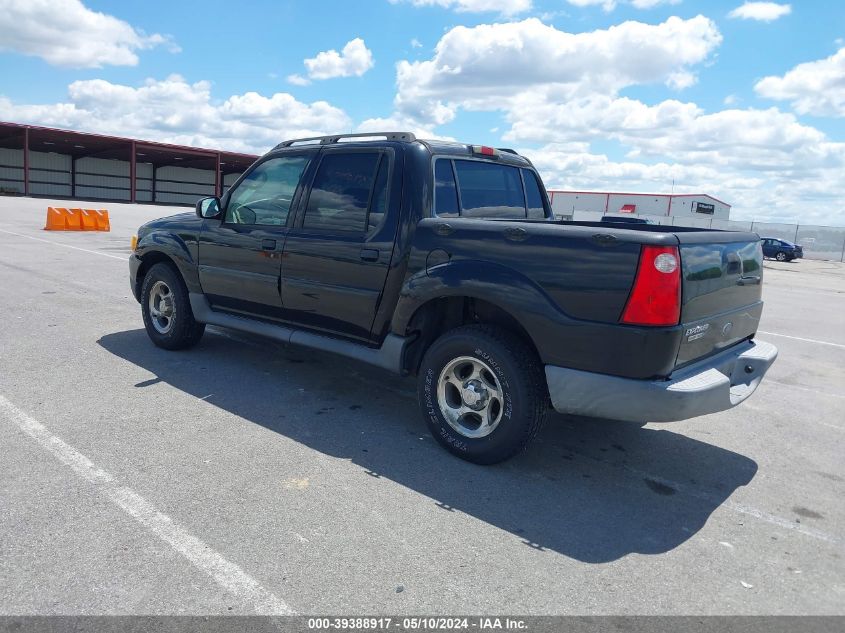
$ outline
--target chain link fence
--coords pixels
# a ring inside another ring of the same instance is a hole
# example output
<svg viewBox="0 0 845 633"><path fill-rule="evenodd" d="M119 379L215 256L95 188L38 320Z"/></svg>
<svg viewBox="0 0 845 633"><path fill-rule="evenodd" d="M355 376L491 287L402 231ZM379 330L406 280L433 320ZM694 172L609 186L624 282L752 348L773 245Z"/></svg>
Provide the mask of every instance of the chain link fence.
<svg viewBox="0 0 845 633"><path fill-rule="evenodd" d="M845 227L832 227L816 225L787 224L751 221L739 221L710 218L694 218L679 216L650 216L642 215L657 224L674 225L727 230L756 232L762 237L783 239L803 246L804 257L808 259L845 262Z"/></svg>

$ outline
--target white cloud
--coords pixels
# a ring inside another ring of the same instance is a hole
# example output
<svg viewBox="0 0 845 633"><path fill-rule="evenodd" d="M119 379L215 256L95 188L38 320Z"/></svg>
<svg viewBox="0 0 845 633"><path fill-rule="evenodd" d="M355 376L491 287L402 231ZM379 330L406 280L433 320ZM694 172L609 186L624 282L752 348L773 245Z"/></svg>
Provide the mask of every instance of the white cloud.
<svg viewBox="0 0 845 633"><path fill-rule="evenodd" d="M703 15L686 20L671 17L661 24L653 25L630 21L603 30L574 34L559 30L533 18L518 22L470 27L458 26L447 32L438 42L433 59L413 62L401 61L397 66L398 91L395 102L397 112L425 123L442 124L453 119L459 108L471 110L507 110L510 102L522 92L541 90L551 98L565 100L592 93L614 94L625 87L644 84L665 83L680 88L695 81L690 67L705 60L721 42L721 35L713 22Z"/></svg>
<svg viewBox="0 0 845 633"><path fill-rule="evenodd" d="M629 21L604 30L574 34L563 32L533 19L510 23L453 28L443 35L430 59L397 64L396 112L388 118L364 122L373 129L386 126L431 133L468 111L499 112L506 124L501 137L511 145L539 144L541 148L522 150L537 164L548 185L585 190L668 191L674 179L676 192L705 192L733 203L735 216L845 223L845 179L845 143L833 141L817 128L802 123L795 114L777 109L739 109L731 98L725 110L709 112L694 103L671 98L652 104L621 95L626 88L661 83L680 90L696 81L696 66L709 61L722 39L713 21L701 16L685 20L675 17L654 25ZM592 143L616 143L623 153L621 159L593 151Z"/></svg>
<svg viewBox="0 0 845 633"><path fill-rule="evenodd" d="M321 80L339 77L361 76L374 65L372 52L367 48L363 39L355 38L347 43L339 53L334 49L318 53L314 58L305 59L304 64L308 72L308 78L314 80Z"/></svg>
<svg viewBox="0 0 845 633"><path fill-rule="evenodd" d="M253 92L230 96L221 102L211 96L211 83L203 81L190 84L177 74L160 81L149 79L140 88L117 84L100 79L73 82L68 89L67 102L36 105L14 103L6 97L0 97L0 120L6 120L158 141L239 151L261 153L286 138L320 135L350 130L353 124L344 112L324 101L302 103L286 92L266 96Z"/></svg>
<svg viewBox="0 0 845 633"><path fill-rule="evenodd" d="M292 74L287 76L286 80L290 83L294 85L301 86L306 86L311 84L310 80L298 74Z"/></svg>
<svg viewBox="0 0 845 633"><path fill-rule="evenodd" d="M410 42L411 47L414 48L421 48L424 46L423 45L417 38L413 38Z"/></svg>
<svg viewBox="0 0 845 633"><path fill-rule="evenodd" d="M631 4L636 8L641 9L650 9L664 4L671 5L675 5L680 4L681 0L631 0Z"/></svg>
<svg viewBox="0 0 845 633"><path fill-rule="evenodd" d="M697 104L670 100L651 105L625 97L617 98L605 95L591 95L563 102L525 94L520 97L506 116L512 128L503 136L507 141L548 143L550 139L561 142L617 141L628 149L628 157L643 160L667 160L686 165L698 164L742 170L779 172L821 169L845 164L845 144L831 142L821 131L799 122L795 115L777 110L731 109L706 114Z"/></svg>
<svg viewBox="0 0 845 633"><path fill-rule="evenodd" d="M495 12L504 15L515 15L530 10L532 6L532 0L390 0L391 3L408 2L418 7L435 6L454 10L458 12L470 12L474 13Z"/></svg>
<svg viewBox="0 0 845 633"><path fill-rule="evenodd" d="M788 100L799 114L811 114L821 116L845 117L845 48L841 48L838 52L826 59L799 64L782 76L767 76L755 85L755 91L758 95L775 100Z"/></svg>
<svg viewBox="0 0 845 633"><path fill-rule="evenodd" d="M791 13L791 5L787 4L780 4L773 2L766 2L748 1L731 11L728 15L730 18L749 19L766 22L770 22Z"/></svg>
<svg viewBox="0 0 845 633"><path fill-rule="evenodd" d="M628 160L616 161L603 154L595 154L579 144L550 144L537 149L524 148L518 150L533 161L549 189L628 191L651 193L667 193L674 187L674 193L707 193L733 205L731 218L789 222L799 221L803 224L845 225L845 207L842 203L845 192L845 183L838 176L845 163L840 162L838 167L818 168L811 171L789 172L746 170L701 163L689 164L667 160L651 163Z"/></svg>
<svg viewBox="0 0 845 633"><path fill-rule="evenodd" d="M697 84L697 78L695 74L687 71L680 71L678 72L670 73L667 78L665 84L674 90L680 91Z"/></svg>
<svg viewBox="0 0 845 633"><path fill-rule="evenodd" d="M604 11L609 12L615 9L617 3L616 0L566 0L570 4L582 8L592 6L601 6Z"/></svg>
<svg viewBox="0 0 845 633"><path fill-rule="evenodd" d="M626 2L637 9L651 9L663 4L672 5L680 4L681 0L566 0L569 4L582 8L592 6L600 6L606 12L612 12L620 2Z"/></svg>
<svg viewBox="0 0 845 633"><path fill-rule="evenodd" d="M456 141L453 137L442 135L435 131L433 126L429 125L422 125L417 121L394 115L389 117L378 117L365 120L358 126L356 132L411 132L418 138Z"/></svg>
<svg viewBox="0 0 845 633"><path fill-rule="evenodd" d="M178 47L165 36L158 34L147 35L124 21L110 15L90 10L78 0L0 0L0 50L11 51L41 58L50 64L63 67L96 68L106 65L133 66L138 64L138 51L163 45L173 52L178 52Z"/></svg>

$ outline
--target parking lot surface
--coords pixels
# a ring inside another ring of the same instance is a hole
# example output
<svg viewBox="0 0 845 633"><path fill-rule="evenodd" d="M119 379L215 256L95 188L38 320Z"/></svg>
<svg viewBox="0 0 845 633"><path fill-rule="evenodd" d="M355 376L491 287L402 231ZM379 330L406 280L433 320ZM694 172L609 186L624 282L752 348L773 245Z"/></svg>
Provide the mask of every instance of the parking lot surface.
<svg viewBox="0 0 845 633"><path fill-rule="evenodd" d="M166 352L150 344L128 284L129 240L138 224L185 209L113 204L81 207L110 209L110 233L62 233L42 231L48 200L0 199L0 607L1 614L490 614L845 614L845 461L842 454L845 435L845 264L803 260L765 263L764 310L759 337L778 346L781 354L754 397L732 411L676 423L641 425L552 415L530 451L502 465L481 468L451 457L430 438L415 402L415 383L353 361L210 328L199 346L187 352Z"/></svg>

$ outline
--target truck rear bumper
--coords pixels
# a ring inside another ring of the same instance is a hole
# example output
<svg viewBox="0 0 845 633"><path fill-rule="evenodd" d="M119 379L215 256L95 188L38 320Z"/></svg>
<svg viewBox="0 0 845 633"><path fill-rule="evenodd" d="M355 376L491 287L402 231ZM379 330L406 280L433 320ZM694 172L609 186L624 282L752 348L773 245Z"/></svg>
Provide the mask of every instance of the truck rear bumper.
<svg viewBox="0 0 845 633"><path fill-rule="evenodd" d="M729 409L741 403L753 393L777 356L777 347L765 342L754 341L739 344L714 356L675 371L669 380L636 380L547 365L545 369L551 400L556 411L566 414L574 414L592 417L641 422L665 422L681 420Z"/></svg>

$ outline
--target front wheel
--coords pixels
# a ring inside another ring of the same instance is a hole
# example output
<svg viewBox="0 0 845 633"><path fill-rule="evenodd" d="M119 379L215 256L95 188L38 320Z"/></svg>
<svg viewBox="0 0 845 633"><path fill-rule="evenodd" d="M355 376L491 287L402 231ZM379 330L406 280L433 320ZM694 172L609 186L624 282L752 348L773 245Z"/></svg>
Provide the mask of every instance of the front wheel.
<svg viewBox="0 0 845 633"><path fill-rule="evenodd" d="M504 330L489 326L473 325L460 327L448 332L435 341L426 353L419 372L418 389L420 407L432 434L439 443L452 453L466 460L480 464L491 464L503 461L524 450L537 433L544 419L547 406L547 394L545 379L540 362L533 350L519 338Z"/></svg>
<svg viewBox="0 0 845 633"><path fill-rule="evenodd" d="M179 273L167 263L158 263L151 268L144 278L141 291L141 301L143 320L148 335L154 344L165 349L174 350L189 348L198 343L204 333L205 325L195 320L190 306L187 289Z"/></svg>
<svg viewBox="0 0 845 633"><path fill-rule="evenodd" d="M776 260L782 262L787 260L787 255L786 253L781 251L776 254Z"/></svg>

